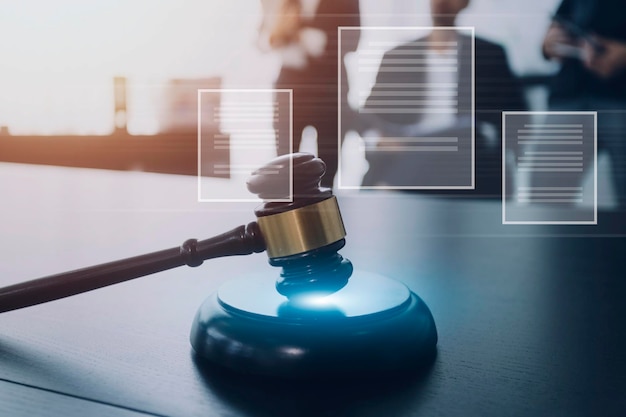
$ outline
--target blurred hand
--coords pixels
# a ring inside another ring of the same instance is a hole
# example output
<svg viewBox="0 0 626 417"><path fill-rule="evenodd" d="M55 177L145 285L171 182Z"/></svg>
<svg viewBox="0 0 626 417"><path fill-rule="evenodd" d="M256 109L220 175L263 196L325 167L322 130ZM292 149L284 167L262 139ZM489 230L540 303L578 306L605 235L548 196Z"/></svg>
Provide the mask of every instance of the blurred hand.
<svg viewBox="0 0 626 417"><path fill-rule="evenodd" d="M271 31L269 39L269 44L274 48L286 46L287 45L298 40L300 28L301 28L300 14L301 10L297 2L285 2L281 8L280 14Z"/></svg>
<svg viewBox="0 0 626 417"><path fill-rule="evenodd" d="M584 41L583 46L585 53L584 64L586 68L603 78L610 78L626 69L626 43L621 42L597 36L594 36L594 40L601 48L594 47L590 42Z"/></svg>
<svg viewBox="0 0 626 417"><path fill-rule="evenodd" d="M581 45L572 37L569 34L560 24L553 22L549 28L544 38L542 48L545 57L547 58L559 60L566 57L571 56L571 53L565 53L569 49L565 47L577 48Z"/></svg>

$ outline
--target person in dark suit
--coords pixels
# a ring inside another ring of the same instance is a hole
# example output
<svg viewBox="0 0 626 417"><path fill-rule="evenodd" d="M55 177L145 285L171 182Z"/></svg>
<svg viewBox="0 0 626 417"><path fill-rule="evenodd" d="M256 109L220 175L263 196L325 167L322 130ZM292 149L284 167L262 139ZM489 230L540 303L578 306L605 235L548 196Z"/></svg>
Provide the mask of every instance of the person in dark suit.
<svg viewBox="0 0 626 417"><path fill-rule="evenodd" d="M555 13L553 21L544 38L543 51L545 58L561 62L560 70L551 80L549 105L550 110L573 111L597 111L598 151L606 150L610 156L612 168L612 179L618 205L622 207L626 206L626 20L623 0L563 0Z"/></svg>
<svg viewBox="0 0 626 417"><path fill-rule="evenodd" d="M416 112L376 114L369 118L368 126L378 131L381 136L398 136L399 131L410 136L432 136L433 131L444 137L449 132L467 131L471 123L471 64L472 38L455 30L437 29L454 27L459 13L468 6L470 0L431 0L431 14L435 28L428 36L401 45L385 53L382 59L375 84L363 108L367 109L373 107L389 83L422 84L428 86L436 82L456 85L456 108L442 109L438 112L440 101L428 100L415 105ZM518 111L527 109L520 85L510 70L504 48L494 43L476 37L475 42L475 90L476 154L476 190L471 192L477 194L499 195L501 191L501 161L502 151L500 138L502 111ZM411 176L417 176L428 170L428 164L437 164L437 158L421 158L422 169L411 169L402 159L416 160L415 155L404 155L400 152L388 153L373 152L365 154L371 167L363 180L363 185L374 185L382 178L404 179L408 184L416 180ZM443 79L440 73L435 75L427 66L417 71L414 64L408 64L405 72L397 70L403 66L396 58L408 50L414 51L421 48L424 56L428 57L430 52L438 58L458 62L458 69L454 73L454 79ZM402 107L402 100L415 99L405 95L393 98ZM454 52L446 52L446 44L455 44ZM394 71L386 71L386 67L395 67ZM423 113L419 112L420 108L431 110ZM458 160L458 165L470 162ZM455 169L455 164L450 164L449 170ZM462 155L469 155L469 150Z"/></svg>
<svg viewBox="0 0 626 417"><path fill-rule="evenodd" d="M326 164L326 173L322 179L322 186L332 187L338 164L338 152L339 142L348 127L342 132L338 132L338 64L342 73L342 79L347 80L345 67L342 62L345 54L357 48L358 36L354 44L342 44L342 56L338 57L338 26L358 27L360 23L359 0L262 0L265 16L261 30L267 34L269 47L281 53L282 59L282 67L273 87L280 89L293 89L293 150L298 151L303 130L308 126L313 126L317 132L318 155ZM288 120L277 120L276 128L278 133L277 150L279 155L289 153ZM341 95L346 97L348 89L347 82L343 82ZM287 103L278 102L280 107L288 112ZM346 114L350 113L350 108L343 108Z"/></svg>

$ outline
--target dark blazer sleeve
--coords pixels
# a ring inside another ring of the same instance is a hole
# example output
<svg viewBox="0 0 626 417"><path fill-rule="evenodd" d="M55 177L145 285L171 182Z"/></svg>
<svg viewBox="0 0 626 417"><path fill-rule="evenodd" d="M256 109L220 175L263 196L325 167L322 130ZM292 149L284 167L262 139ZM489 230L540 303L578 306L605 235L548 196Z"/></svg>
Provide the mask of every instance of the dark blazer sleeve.
<svg viewBox="0 0 626 417"><path fill-rule="evenodd" d="M399 103L395 105L385 105L385 109L392 110L396 107L406 107L401 101L409 101L418 98L406 95L399 96L393 93L402 89L398 87L394 88L388 87L392 84L400 85L404 83L420 83L424 82L424 73L411 71L391 72L383 70L387 67L398 67L398 64L393 64L393 58L397 58L395 53L411 47L404 44L386 52L381 60L375 83L363 108L367 112L382 107L375 102L382 100L392 100ZM416 113L364 113L362 116L369 121L371 126L384 132L394 130L395 125L406 125L418 123L421 117L417 111ZM411 66L407 64L407 69ZM413 107L422 107L417 105Z"/></svg>
<svg viewBox="0 0 626 417"><path fill-rule="evenodd" d="M505 51L501 46L481 39L476 39L475 80L475 108L477 121L487 122L499 127L501 122L501 112L506 111L523 111L528 109L524 98L520 82L511 71Z"/></svg>
<svg viewBox="0 0 626 417"><path fill-rule="evenodd" d="M572 1L570 0L563 0L557 9L555 13L555 16L563 17L567 17L567 18L571 17L572 9Z"/></svg>
<svg viewBox="0 0 626 417"><path fill-rule="evenodd" d="M370 120L373 124L384 121L394 123L403 123L402 119L393 114L377 114L367 113L379 107L377 106L376 101L384 99L396 99L396 97L391 96L387 97L382 94L386 94L384 89L382 86L394 82L393 73L381 71L380 69L386 66L388 61L390 58L390 53L388 52L383 55L380 63L375 82L364 106L365 113L365 118ZM381 117L384 120L376 120Z"/></svg>
<svg viewBox="0 0 626 417"><path fill-rule="evenodd" d="M502 111L520 111L527 110L527 105L519 82L510 69L505 51L499 45L477 38L475 42L475 115L477 121L490 123L497 127L500 127ZM422 73L418 72L404 73L379 71L371 93L364 106L364 110L375 108L375 100L386 97L381 86L393 82L423 82ZM364 118L370 120L370 125L383 124L410 124L418 122L420 118L410 114L391 114L373 115L365 113ZM401 46L385 54L381 62L380 67L386 66L394 51L403 47ZM396 101L411 97L395 97Z"/></svg>

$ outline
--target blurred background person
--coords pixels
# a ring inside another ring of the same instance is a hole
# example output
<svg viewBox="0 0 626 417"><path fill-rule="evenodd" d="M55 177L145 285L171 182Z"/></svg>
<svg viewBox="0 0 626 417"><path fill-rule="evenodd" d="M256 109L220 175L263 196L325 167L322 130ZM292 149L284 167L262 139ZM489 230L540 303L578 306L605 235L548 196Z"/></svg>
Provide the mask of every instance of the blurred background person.
<svg viewBox="0 0 626 417"><path fill-rule="evenodd" d="M461 132L467 132L472 123L466 110L471 108L469 93L471 89L471 37L458 31L437 29L456 26L457 16L470 4L469 0L430 0L431 16L434 30L427 36L399 46L384 54L379 68L392 64L399 51L414 48L413 44L427 42L430 51L425 55L428 61L446 58L458 61L458 71L454 73L437 72L433 67L424 71L387 72L379 70L371 95L366 101L365 109L379 96L379 89L392 81L407 83L444 83L456 86L456 95L458 99L458 111L450 113L426 112L422 114L380 114L369 118L369 127L379 131L380 136L398 136L397 132L424 131L424 136L451 136ZM500 139L502 111L519 111L527 108L521 87L510 69L505 49L494 43L475 37L475 92L476 151L475 181L476 189L469 192L476 194L499 196L501 192L501 171L502 145ZM363 180L363 185L374 185L382 178L403 178L408 181L417 174L412 170L416 162L415 156L400 152L371 152L365 154L370 167ZM421 106L427 108L434 104L434 94L431 92L425 96L427 102ZM458 44L458 51L450 51L449 44Z"/></svg>
<svg viewBox="0 0 626 417"><path fill-rule="evenodd" d="M263 17L260 29L261 46L281 53L281 69L273 87L277 89L293 89L293 151L297 152L300 146L302 133L307 126L313 126L317 132L317 155L325 161L328 170L322 179L322 186L332 187L338 164L338 151L339 143L349 126L348 122L342 132L338 132L338 71L339 57L343 80L347 80L343 59L346 53L356 50L359 40L352 45L342 45L343 56L338 57L338 26L360 26L359 0L262 0ZM284 118L274 122L277 133L277 151L279 155L289 153L289 120ZM280 114L288 114L288 104L279 102ZM347 83L342 83L342 96L346 97L348 89ZM351 113L349 109L342 109L344 115Z"/></svg>
<svg viewBox="0 0 626 417"><path fill-rule="evenodd" d="M618 205L623 208L626 204L626 17L623 0L563 0L557 10L543 41L543 53L546 58L560 62L560 69L551 82L549 104L550 110L575 111L598 111L598 151L607 151L610 157L612 170L612 181ZM589 165L589 161L586 157L583 162L585 167Z"/></svg>

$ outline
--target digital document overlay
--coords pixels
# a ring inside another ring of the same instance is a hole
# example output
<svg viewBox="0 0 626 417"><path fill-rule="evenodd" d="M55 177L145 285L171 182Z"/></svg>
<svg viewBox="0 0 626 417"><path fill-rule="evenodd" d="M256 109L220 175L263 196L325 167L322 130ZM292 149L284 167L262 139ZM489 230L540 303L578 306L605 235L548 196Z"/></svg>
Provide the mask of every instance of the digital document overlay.
<svg viewBox="0 0 626 417"><path fill-rule="evenodd" d="M347 81L340 70L339 132L358 124L361 134L360 148L352 151L365 156L369 169L359 184L347 183L339 171L338 186L342 188L361 189L474 189L475 185L474 66L475 54L474 27L339 27L340 58L342 45L353 44L360 31L361 41L353 59L354 67L350 79L351 106L341 92ZM355 159L341 154L340 161Z"/></svg>
<svg viewBox="0 0 626 417"><path fill-rule="evenodd" d="M503 132L503 224L597 224L597 112L503 112L502 128ZM506 179L509 175L513 177L511 181Z"/></svg>
<svg viewBox="0 0 626 417"><path fill-rule="evenodd" d="M253 171L265 165L277 155L277 143L279 139L289 144L289 154L293 147L292 124L292 89L199 89L198 94L198 202L253 202L261 201L247 190L246 182ZM285 197L263 200L277 202L292 202L293 184L293 168L290 164L288 177L277 178L275 195ZM211 156L228 149L230 156L229 161L217 160ZM220 95L219 107L209 105L215 102L214 95ZM278 174L278 167L273 171L270 166L266 174ZM215 179L216 176L227 177L226 179ZM209 130L206 126L218 126Z"/></svg>

